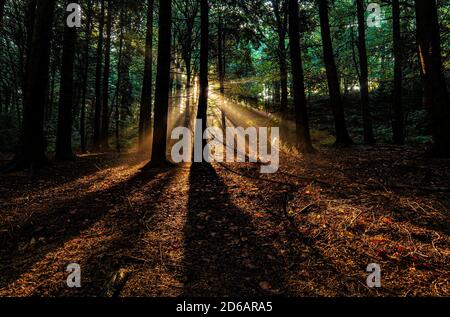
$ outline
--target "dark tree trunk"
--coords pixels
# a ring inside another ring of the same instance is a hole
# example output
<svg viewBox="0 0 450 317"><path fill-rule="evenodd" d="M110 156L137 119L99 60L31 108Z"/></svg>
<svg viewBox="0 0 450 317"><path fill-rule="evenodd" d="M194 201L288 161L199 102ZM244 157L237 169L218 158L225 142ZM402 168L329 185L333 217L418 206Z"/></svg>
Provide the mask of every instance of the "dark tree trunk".
<svg viewBox="0 0 450 317"><path fill-rule="evenodd" d="M48 86L48 74L50 50L50 46L55 5L56 0L38 0L35 20L28 65L24 96L22 139L21 155L19 155L19 165L24 165L34 168L46 162L45 150L44 129L43 125L45 112L45 104Z"/></svg>
<svg viewBox="0 0 450 317"><path fill-rule="evenodd" d="M75 27L71 28L65 25L64 30L61 73L60 82L60 90L58 112L58 120L56 146L56 152L55 159L59 161L71 160L75 157L72 151L72 118L74 71L75 49L77 35Z"/></svg>
<svg viewBox="0 0 450 317"><path fill-rule="evenodd" d="M343 102L340 90L338 74L335 62L329 23L328 10L328 0L319 0L319 10L321 31L323 47L323 52L330 97L330 102L335 122L336 138L336 144L347 145L352 143L347 130L345 119Z"/></svg>
<svg viewBox="0 0 450 317"><path fill-rule="evenodd" d="M430 154L440 157L450 157L450 105L442 61L437 6L435 1L423 0L415 0L416 21L417 29L417 37L422 71L424 78L424 84L428 87L429 91L431 118L431 122L434 144Z"/></svg>
<svg viewBox="0 0 450 317"><path fill-rule="evenodd" d="M208 48L209 40L209 7L208 0L200 0L201 20L201 36L200 59L200 93L199 97L197 119L202 119L202 131L197 131L195 132L203 134L207 127L207 119L208 97L208 58L209 46ZM202 139L203 149L206 144L206 140Z"/></svg>
<svg viewBox="0 0 450 317"><path fill-rule="evenodd" d="M88 0L87 5L88 6L87 11L86 35L85 41L84 60L83 76L82 81L83 81L82 92L81 108L80 115L80 135L81 149L82 153L87 153L86 138L86 101L88 80L89 66L89 51L91 39L92 25L92 17L93 13L92 6L92 0Z"/></svg>
<svg viewBox="0 0 450 317"><path fill-rule="evenodd" d="M3 22L4 10L6 0L0 0L0 26L1 26Z"/></svg>
<svg viewBox="0 0 450 317"><path fill-rule="evenodd" d="M140 106L139 129L139 149L143 151L145 137L150 134L151 127L152 105L152 82L153 44L153 24L154 0L148 0L147 3L148 7L147 12L146 40L145 53L145 62Z"/></svg>
<svg viewBox="0 0 450 317"><path fill-rule="evenodd" d="M223 94L225 90L224 85L224 75L223 54L223 32L222 17L219 17L218 26L218 74L220 85L220 93Z"/></svg>
<svg viewBox="0 0 450 317"><path fill-rule="evenodd" d="M99 21L99 35L97 47L97 53L95 87L95 94L94 117L93 145L95 150L99 150L101 141L101 121L102 99L102 82L103 44L104 39L103 38L104 25L105 13L105 0L101 0L100 4L101 6L101 11Z"/></svg>
<svg viewBox="0 0 450 317"><path fill-rule="evenodd" d="M108 14L106 26L106 35L105 48L104 67L103 77L102 92L102 109L101 132L101 145L103 149L109 149L109 123L110 119L109 114L109 86L110 66L111 44L112 18L112 0L108 0Z"/></svg>
<svg viewBox="0 0 450 317"><path fill-rule="evenodd" d="M393 133L393 142L400 145L404 144L405 139L404 132L404 118L402 102L402 80L403 76L402 67L403 58L401 37L400 20L400 9L399 0L392 0L393 31L394 63L394 77L393 100L393 119L392 123Z"/></svg>
<svg viewBox="0 0 450 317"><path fill-rule="evenodd" d="M166 156L167 128L170 82L171 49L172 29L172 0L160 0L159 17L159 31L157 71L155 94L155 113L151 161L147 167L166 166L168 162Z"/></svg>
<svg viewBox="0 0 450 317"><path fill-rule="evenodd" d="M274 105L279 108L280 107L281 99L280 88L280 84L279 80L277 80L273 82L273 93Z"/></svg>
<svg viewBox="0 0 450 317"><path fill-rule="evenodd" d="M279 64L280 70L280 89L281 93L280 106L280 111L282 115L285 115L287 110L288 100L288 84L287 82L288 78L287 69L287 65L286 61L287 55L285 44L285 35L284 35L280 37L280 60Z"/></svg>
<svg viewBox="0 0 450 317"><path fill-rule="evenodd" d="M356 0L357 7L358 29L358 39L357 43L359 55L360 77L359 76L361 99L361 105L363 122L364 136L364 144L372 144L375 142L373 132L372 121L370 109L369 95L368 80L368 66L366 46L365 17L364 0Z"/></svg>
<svg viewBox="0 0 450 317"><path fill-rule="evenodd" d="M57 64L57 60L53 59L50 71L51 81L50 79L50 84L49 99L46 106L46 112L45 117L47 122L51 122L51 121L53 114L53 109L55 102L55 90L56 82ZM59 54L59 51L56 53Z"/></svg>
<svg viewBox="0 0 450 317"><path fill-rule="evenodd" d="M117 60L118 60L117 65L117 75L118 73L116 85L115 104L115 127L116 149L117 153L121 153L120 130L120 119L121 115L120 110L121 109L119 100L120 100L122 81L123 54L124 38L125 16L125 11L127 10L122 9L120 13L120 25L119 46L119 50Z"/></svg>
<svg viewBox="0 0 450 317"><path fill-rule="evenodd" d="M292 70L293 89L294 105L296 117L296 142L300 151L308 153L314 152L310 136L307 109L307 105L305 93L304 78L301 55L299 25L299 11L298 0L289 0L289 4L288 8L289 12L289 30L290 50Z"/></svg>
<svg viewBox="0 0 450 317"><path fill-rule="evenodd" d="M25 16L25 23L26 35L24 52L25 56L22 63L23 71L22 82L23 90L25 90L26 86L28 71L30 67L29 63L30 63L33 37L35 24L37 0L29 0L27 6Z"/></svg>

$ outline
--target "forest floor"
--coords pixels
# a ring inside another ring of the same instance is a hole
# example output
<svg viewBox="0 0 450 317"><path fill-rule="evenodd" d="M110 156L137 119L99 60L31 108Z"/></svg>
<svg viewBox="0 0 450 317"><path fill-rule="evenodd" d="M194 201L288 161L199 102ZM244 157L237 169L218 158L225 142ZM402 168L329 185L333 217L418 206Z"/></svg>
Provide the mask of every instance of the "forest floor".
<svg viewBox="0 0 450 317"><path fill-rule="evenodd" d="M280 169L277 174L259 175L259 165L250 163L183 164L169 169L139 170L148 161L135 153L82 155L72 163L56 163L30 178L25 172L3 175L0 179L0 296L318 296L450 296L450 165L448 160L425 159L420 151L409 147L380 145L372 147L356 146L342 149L317 145L318 152L313 155L295 155L286 150L280 154ZM80 264L82 274L82 288L69 288L66 283L67 276L66 267L71 263ZM368 288L366 268L371 262L381 265L381 288Z"/></svg>

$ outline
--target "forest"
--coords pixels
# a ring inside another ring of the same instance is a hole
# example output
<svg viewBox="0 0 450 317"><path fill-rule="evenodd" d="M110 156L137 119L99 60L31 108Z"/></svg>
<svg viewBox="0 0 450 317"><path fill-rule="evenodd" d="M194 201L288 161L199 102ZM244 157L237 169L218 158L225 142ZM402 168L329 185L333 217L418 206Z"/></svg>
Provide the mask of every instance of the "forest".
<svg viewBox="0 0 450 317"><path fill-rule="evenodd" d="M0 0L0 297L231 297L450 297L450 44L450 0L77 0Z"/></svg>

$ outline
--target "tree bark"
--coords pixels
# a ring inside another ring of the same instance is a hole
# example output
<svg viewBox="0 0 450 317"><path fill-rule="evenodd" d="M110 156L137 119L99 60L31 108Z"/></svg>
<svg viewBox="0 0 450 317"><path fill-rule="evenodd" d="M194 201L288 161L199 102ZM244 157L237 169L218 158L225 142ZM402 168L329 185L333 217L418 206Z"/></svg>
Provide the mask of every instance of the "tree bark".
<svg viewBox="0 0 450 317"><path fill-rule="evenodd" d="M56 154L55 159L59 161L71 160L75 157L72 151L72 118L74 71L75 49L77 35L75 27L71 28L65 25L64 30L62 60L60 84L60 90L58 110L58 120L56 146ZM69 16L67 12L66 17Z"/></svg>
<svg viewBox="0 0 450 317"><path fill-rule="evenodd" d="M368 81L368 67L366 45L365 18L364 0L356 0L357 8L358 30L358 39L357 43L359 55L360 77L359 76L361 99L361 105L363 122L364 136L364 144L372 144L375 142L373 133L372 120L370 108L369 94Z"/></svg>
<svg viewBox="0 0 450 317"><path fill-rule="evenodd" d="M208 0L200 0L201 20L201 36L200 59L200 93L199 97L197 119L202 119L202 131L197 131L195 132L203 134L207 127L207 119L208 97L208 72L209 32L209 7ZM203 149L206 144L206 140L202 139Z"/></svg>
<svg viewBox="0 0 450 317"><path fill-rule="evenodd" d="M288 103L288 94L287 81L288 79L286 58L287 58L286 40L287 24L287 0L272 0L277 27L278 37L278 51L279 73L280 77L279 82L281 95L280 96L280 111L282 115L286 114Z"/></svg>
<svg viewBox="0 0 450 317"><path fill-rule="evenodd" d="M140 108L139 127L139 150L142 151L144 147L144 138L150 134L151 127L152 105L152 74L153 52L153 14L154 0L148 0L146 33L145 62L142 88Z"/></svg>
<svg viewBox="0 0 450 317"><path fill-rule="evenodd" d="M84 61L83 75L82 82L83 80L82 92L82 96L80 116L80 135L81 149L82 153L87 153L86 136L86 101L88 80L89 66L89 51L91 39L92 25L92 17L93 13L92 6L92 0L87 0L87 19L85 32L86 32L85 40Z"/></svg>
<svg viewBox="0 0 450 317"><path fill-rule="evenodd" d="M104 29L105 9L105 0L101 0L100 3L101 7L101 11L99 21L99 31L97 47L95 88L94 118L93 145L95 150L99 150L101 142L101 121L102 99L102 74L103 52L103 40L104 42L103 33Z"/></svg>
<svg viewBox="0 0 450 317"><path fill-rule="evenodd" d="M429 90L432 132L434 143L430 154L440 157L450 157L450 105L442 61L440 42L440 36L438 19L437 6L435 1L421 0L415 0L416 21L417 29L417 37L422 71L424 76L424 84Z"/></svg>
<svg viewBox="0 0 450 317"><path fill-rule="evenodd" d="M172 29L172 0L160 0L159 17L159 31L157 71L155 94L155 112L153 138L151 161L148 167L166 166L168 164L166 156L167 128L170 82L171 49Z"/></svg>
<svg viewBox="0 0 450 317"><path fill-rule="evenodd" d="M56 0L38 0L37 5L36 14L29 58L24 95L23 121L21 155L19 155L19 160L18 165L27 166L34 168L46 163L45 149L44 130L43 126L45 113L45 104L48 86L48 74L50 51L50 45L55 5Z"/></svg>
<svg viewBox="0 0 450 317"><path fill-rule="evenodd" d="M289 0L289 31L290 51L292 68L293 92L295 113L296 115L296 142L299 150L306 153L310 153L314 152L310 136L307 108L307 103L305 94L305 90L303 68L301 56L299 22L299 11L298 0Z"/></svg>
<svg viewBox="0 0 450 317"><path fill-rule="evenodd" d="M319 10L321 31L323 48L323 53L326 70L330 98L330 102L335 122L336 140L336 144L347 145L352 143L346 126L343 102L340 90L337 68L335 62L331 36L330 31L328 12L328 0L319 0Z"/></svg>
<svg viewBox="0 0 450 317"><path fill-rule="evenodd" d="M103 78L102 91L102 109L101 132L101 145L103 149L109 149L109 123L110 119L109 114L109 87L110 67L111 45L112 19L112 0L108 0L108 13L106 25L106 32L104 66Z"/></svg>
<svg viewBox="0 0 450 317"><path fill-rule="evenodd" d="M223 62L223 32L222 17L219 17L218 26L218 71L220 86L220 93L223 94L225 90L224 85L224 74L223 67L224 69Z"/></svg>
<svg viewBox="0 0 450 317"><path fill-rule="evenodd" d="M402 68L403 58L400 23L400 9L399 0L392 0L393 31L394 64L394 76L393 99L393 119L392 123L393 133L393 142L400 145L404 144L405 139L404 130L404 118L402 102L402 85L403 73Z"/></svg>
<svg viewBox="0 0 450 317"><path fill-rule="evenodd" d="M6 0L0 0L0 26L1 26L3 22L4 10Z"/></svg>

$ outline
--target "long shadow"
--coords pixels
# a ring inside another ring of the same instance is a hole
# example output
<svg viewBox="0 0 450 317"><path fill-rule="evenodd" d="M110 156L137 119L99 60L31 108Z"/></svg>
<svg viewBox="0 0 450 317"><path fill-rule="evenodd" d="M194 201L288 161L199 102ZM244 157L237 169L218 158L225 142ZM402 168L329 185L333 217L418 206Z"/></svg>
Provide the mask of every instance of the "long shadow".
<svg viewBox="0 0 450 317"><path fill-rule="evenodd" d="M111 277L121 269L131 264L135 264L133 259L126 256L128 254L132 254L139 253L138 244L139 240L148 227L152 227L152 223L157 220L152 216L157 212L156 208L159 200L164 191L177 173L177 169L172 169L163 176L150 188L143 190L140 189L142 195L146 197L145 201L136 206L131 206L127 203L124 204L121 212L113 216L110 220L117 225L114 239L112 239L100 244L94 249L86 250L87 255L87 260L82 264L83 280L83 284L82 288L69 289L64 284L61 288L53 289L50 288L51 296L98 296L102 297L109 296L115 297L120 296L120 293L125 285L127 278L123 278L122 285L110 285ZM141 176L144 178L155 176L156 171L151 171ZM41 291L47 291L44 284ZM144 218L149 220L143 223ZM151 262L154 259L145 259ZM36 293L40 293L39 289ZM139 185L133 188L140 187Z"/></svg>
<svg viewBox="0 0 450 317"><path fill-rule="evenodd" d="M284 277L285 270L281 257L272 246L272 241L264 237L258 236L250 218L241 210L232 204L226 186L209 163L194 163L191 168L190 175L189 207L185 232L185 266L186 278L184 289L184 296L246 296L277 295L283 293Z"/></svg>
<svg viewBox="0 0 450 317"><path fill-rule="evenodd" d="M154 179L163 170L153 170L155 171L137 173L129 179L103 191L88 194L81 198L73 197L64 201L63 203L59 202L57 206L50 206L43 212L36 212L24 223L13 224L14 230L12 235L1 241L0 256L0 288L4 287L24 273L47 254L63 245L72 238L77 236L83 231L91 227L109 212L112 206L119 206L128 205L127 195L134 190L143 186ZM33 247L20 248L29 243L35 237L45 237L45 245L40 245L38 240ZM74 209L77 212L71 213Z"/></svg>
<svg viewBox="0 0 450 317"><path fill-rule="evenodd" d="M31 187L35 189L43 190L64 185L82 178L88 175L92 175L106 168L114 168L124 164L122 159L128 156L137 157L134 153L120 156L117 159L113 158L111 153L105 153L103 154L94 154L89 156L79 157L72 162L55 163L42 169L37 171L35 175L31 177L25 173L19 177L17 173L11 174L0 174L0 200L6 201L24 195L24 188ZM136 164L141 160L136 158Z"/></svg>

